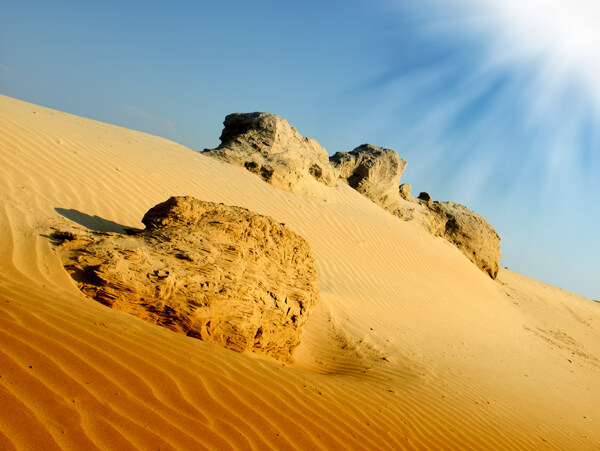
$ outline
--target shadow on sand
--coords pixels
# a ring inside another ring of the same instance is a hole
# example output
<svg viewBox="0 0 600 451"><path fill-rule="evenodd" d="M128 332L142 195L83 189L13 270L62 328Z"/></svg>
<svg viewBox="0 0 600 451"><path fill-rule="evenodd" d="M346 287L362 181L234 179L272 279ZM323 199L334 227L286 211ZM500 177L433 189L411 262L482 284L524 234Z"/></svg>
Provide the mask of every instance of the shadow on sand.
<svg viewBox="0 0 600 451"><path fill-rule="evenodd" d="M99 232L111 232L123 234L129 234L132 232L137 230L97 216L93 216L86 214L74 209L54 208L55 211L64 217L74 222L91 230Z"/></svg>

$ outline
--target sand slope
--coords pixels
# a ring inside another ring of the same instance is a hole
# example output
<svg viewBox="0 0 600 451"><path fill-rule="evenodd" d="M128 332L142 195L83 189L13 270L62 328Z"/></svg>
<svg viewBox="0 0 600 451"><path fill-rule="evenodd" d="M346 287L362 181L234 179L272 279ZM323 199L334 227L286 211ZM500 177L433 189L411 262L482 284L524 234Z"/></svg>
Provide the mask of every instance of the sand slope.
<svg viewBox="0 0 600 451"><path fill-rule="evenodd" d="M0 406L0 449L129 449L241 449L290 448L317 449L465 448L596 449L600 447L600 305L503 269L495 282L476 268L454 246L388 214L344 184L323 188L323 201L279 191L243 169L224 164L164 139L63 113L0 96ZM138 227L145 211L173 195L190 195L204 200L242 206L280 221L309 241L316 261L321 299L304 328L294 364L285 366L239 354L151 325L85 298L67 275L47 238L50 228L72 220L95 230L120 231L123 226Z"/></svg>

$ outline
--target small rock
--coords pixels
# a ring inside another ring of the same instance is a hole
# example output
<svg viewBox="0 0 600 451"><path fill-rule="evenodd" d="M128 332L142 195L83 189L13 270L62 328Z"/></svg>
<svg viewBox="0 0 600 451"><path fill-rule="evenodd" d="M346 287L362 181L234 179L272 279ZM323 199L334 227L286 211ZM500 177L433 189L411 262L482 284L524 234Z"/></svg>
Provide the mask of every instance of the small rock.
<svg viewBox="0 0 600 451"><path fill-rule="evenodd" d="M406 200L412 200L411 189L411 185L407 183L406 183L399 185L399 193L402 198Z"/></svg>
<svg viewBox="0 0 600 451"><path fill-rule="evenodd" d="M430 202L432 201L432 197L426 192L421 192L418 197L418 199L422 200L426 202Z"/></svg>

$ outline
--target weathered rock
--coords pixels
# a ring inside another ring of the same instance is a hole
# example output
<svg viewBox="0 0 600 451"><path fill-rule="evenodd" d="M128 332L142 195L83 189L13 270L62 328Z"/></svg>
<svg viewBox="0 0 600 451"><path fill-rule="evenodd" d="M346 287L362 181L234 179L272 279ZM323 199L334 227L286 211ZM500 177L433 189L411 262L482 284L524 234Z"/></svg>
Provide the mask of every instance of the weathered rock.
<svg viewBox="0 0 600 451"><path fill-rule="evenodd" d="M314 140L300 136L294 127L278 116L267 113L238 114L226 116L219 148L205 150L206 154L245 168L255 173L274 186L293 193L313 195L319 197L323 194L323 185L334 186L338 178L345 180L349 185L381 207L404 220L416 222L431 234L443 237L458 247L474 264L495 279L498 270L500 257L499 237L491 225L480 216L461 205L448 202L435 202L427 192L422 192L415 198L410 193L410 184L398 185L407 163L395 151L367 144L362 145L349 152L339 152L328 159L326 151Z"/></svg>
<svg viewBox="0 0 600 451"><path fill-rule="evenodd" d="M426 192L421 192L418 197L418 198L426 203L432 202L432 197Z"/></svg>
<svg viewBox="0 0 600 451"><path fill-rule="evenodd" d="M349 152L338 152L330 158L330 162L340 171L340 177L347 181L349 185L383 208L395 214L397 210L398 189L400 178L406 166L406 161L400 158L397 152L368 144L364 144Z"/></svg>
<svg viewBox="0 0 600 451"><path fill-rule="evenodd" d="M443 232L445 225L445 216L440 213L440 209L434 207L435 203L433 201L427 202L414 197L407 199L400 197L398 204L397 216L406 221L412 221L434 236L443 236Z"/></svg>
<svg viewBox="0 0 600 451"><path fill-rule="evenodd" d="M398 208L396 214L397 216L406 221L412 221L417 223L423 228L434 235L439 234L439 230L443 228L438 216L433 213L421 203L419 198L416 198L411 195L411 188L410 184L405 183L400 185L399 190L399 195Z"/></svg>
<svg viewBox="0 0 600 451"><path fill-rule="evenodd" d="M340 171L340 177L347 180L348 184L377 204L406 221L415 221L431 234L443 237L453 244L478 267L495 279L499 268L500 254L499 237L491 225L483 218L460 204L449 202L435 202L428 193L422 191L416 199L410 193L411 187L407 184L398 185L407 162L400 158L395 151L365 144L348 153L338 152L329 159Z"/></svg>
<svg viewBox="0 0 600 451"><path fill-rule="evenodd" d="M407 221L415 221L433 235L442 237L453 244L470 260L483 271L495 279L498 272L501 254L500 245L500 238L496 231L484 218L460 204L452 202L444 202L434 201L428 193L422 192L418 197L411 200L401 199L399 203L398 216Z"/></svg>
<svg viewBox="0 0 600 451"><path fill-rule="evenodd" d="M490 275L491 279L496 279L501 255L500 244L500 238L496 231L484 218L460 204L452 202L435 202L441 209L445 221L443 237L452 243L480 269Z"/></svg>
<svg viewBox="0 0 600 451"><path fill-rule="evenodd" d="M407 183L405 183L400 185L399 189L399 193L400 197L406 200L411 200L414 198L411 194L411 185Z"/></svg>
<svg viewBox="0 0 600 451"><path fill-rule="evenodd" d="M329 163L327 151L311 138L304 138L284 119L271 113L256 113L239 113L228 115L224 122L224 127L221 137L221 144L217 148L204 150L204 154L217 158L223 161L243 167L259 176L272 185L280 189L299 194L316 195L322 191L322 184L334 187L340 175Z"/></svg>
<svg viewBox="0 0 600 451"><path fill-rule="evenodd" d="M311 308L319 298L314 261L308 243L301 237L273 219L253 213L245 209L206 202L189 197L174 197L150 209L142 219L147 228L131 236L109 233L97 233L80 228L57 232L53 237L60 247L64 266L83 292L101 303L132 314L152 323L240 352L251 351L267 354L282 361L289 361L300 340L300 332Z"/></svg>
<svg viewBox="0 0 600 451"><path fill-rule="evenodd" d="M410 193L411 187L407 184L399 185L400 178L406 166L406 161L400 158L395 151L365 144L348 153L339 152L330 158L331 163L339 169L341 178L347 180L348 184L380 206L406 221L415 221L431 234L443 237L453 244L478 267L495 279L499 268L500 255L499 236L485 219L460 204L448 202L435 202L428 193L422 191L416 199Z"/></svg>

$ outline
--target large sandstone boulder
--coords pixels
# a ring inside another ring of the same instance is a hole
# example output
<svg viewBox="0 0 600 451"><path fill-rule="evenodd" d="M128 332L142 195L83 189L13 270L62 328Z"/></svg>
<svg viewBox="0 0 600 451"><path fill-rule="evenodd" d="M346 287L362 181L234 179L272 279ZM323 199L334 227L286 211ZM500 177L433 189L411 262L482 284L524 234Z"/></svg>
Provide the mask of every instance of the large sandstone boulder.
<svg viewBox="0 0 600 451"><path fill-rule="evenodd" d="M347 181L349 185L384 209L396 214L398 207L398 189L401 176L406 166L406 161L400 158L397 152L368 144L364 144L349 152L338 152L330 158L330 162L339 170L341 178Z"/></svg>
<svg viewBox="0 0 600 451"><path fill-rule="evenodd" d="M98 233L75 227L54 234L54 240L58 244L65 268L86 295L112 308L132 314L152 323L240 352L252 351L266 354L283 361L291 360L293 350L300 343L300 332L311 308L319 298L314 260L307 242L285 226L268 217L258 215L245 209L206 202L189 197L173 197L149 210L142 220L147 228L130 236L112 233Z"/></svg>
<svg viewBox="0 0 600 451"><path fill-rule="evenodd" d="M257 113L238 113L229 115L225 118L223 131L220 139L222 144L214 149L205 149L204 154L217 158L223 161L243 167L259 176L272 185L280 189L299 194L316 195L322 191L323 185L334 186L339 178L338 172L330 165L327 152L313 138L304 138L284 119L273 114L255 112Z"/></svg>

